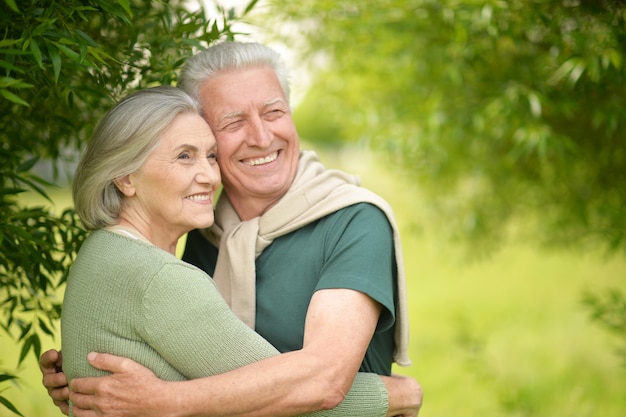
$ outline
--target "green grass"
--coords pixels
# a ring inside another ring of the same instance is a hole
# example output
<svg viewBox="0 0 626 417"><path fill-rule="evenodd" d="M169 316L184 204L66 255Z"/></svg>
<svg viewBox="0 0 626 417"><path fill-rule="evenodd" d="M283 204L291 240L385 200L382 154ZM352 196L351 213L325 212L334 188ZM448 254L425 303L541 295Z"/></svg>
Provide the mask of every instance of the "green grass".
<svg viewBox="0 0 626 417"><path fill-rule="evenodd" d="M444 245L436 238L405 229L402 234L408 277L411 320L411 354L414 364L408 368L395 368L396 372L414 376L422 383L425 394L424 406L420 415L426 417L542 416L547 417L622 417L626 415L626 371L614 351L619 340L589 319L589 312L581 301L583 290L599 291L611 287L626 290L626 258L603 260L598 254L578 255L557 252L547 253L526 247L505 247L490 259L470 264L459 262L454 249ZM364 155L352 153L326 156L328 166L345 166L347 170L360 173L364 178L364 184L388 199L395 209L400 225L419 226L418 209L414 206L417 199L410 187L399 179L386 176L384 166L379 167ZM59 416L40 383L41 377L34 358L29 357L20 372L23 387L10 389L1 393L15 402L27 417ZM3 367L12 368L17 361L18 351L4 335L0 333L0 358ZM44 349L60 346L59 341L45 339ZM0 408L0 416L11 415Z"/></svg>
<svg viewBox="0 0 626 417"><path fill-rule="evenodd" d="M472 266L445 266L445 260L434 255L429 256L424 243L407 244L407 251L416 250L413 262L407 265L411 279L409 284L412 326L411 350L415 366L401 372L417 377L423 384L425 391L424 416L537 416L624 416L626 411L624 378L625 372L613 350L617 340L589 320L588 312L580 302L582 290L611 286L624 288L623 280L626 275L626 263L622 261L604 262L594 258L578 259L572 256L540 254L528 249L507 249L488 262Z"/></svg>

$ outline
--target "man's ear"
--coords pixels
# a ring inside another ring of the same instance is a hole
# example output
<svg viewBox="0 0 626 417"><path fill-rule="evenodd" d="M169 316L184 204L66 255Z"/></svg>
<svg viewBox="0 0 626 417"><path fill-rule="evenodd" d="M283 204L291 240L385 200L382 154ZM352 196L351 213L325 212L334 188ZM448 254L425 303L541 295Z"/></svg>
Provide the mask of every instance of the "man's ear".
<svg viewBox="0 0 626 417"><path fill-rule="evenodd" d="M115 178L114 182L116 186L126 197L130 197L135 195L136 191L130 174L116 179Z"/></svg>

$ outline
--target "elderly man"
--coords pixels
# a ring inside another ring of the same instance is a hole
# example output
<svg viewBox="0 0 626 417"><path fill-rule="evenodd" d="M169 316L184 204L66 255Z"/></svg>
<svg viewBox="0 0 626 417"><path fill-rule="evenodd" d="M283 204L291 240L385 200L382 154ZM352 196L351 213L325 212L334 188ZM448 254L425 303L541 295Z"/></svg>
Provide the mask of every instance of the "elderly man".
<svg viewBox="0 0 626 417"><path fill-rule="evenodd" d="M358 370L389 376L393 360L402 365L409 365L407 352L408 324L406 315L404 275L399 240L393 215L387 204L376 195L360 187L356 178L339 171L325 169L313 152L300 150L298 135L291 116L287 72L274 51L260 44L225 42L211 47L190 58L184 67L179 86L202 103L204 116L216 137L219 163L224 187L216 208L216 224L210 229L189 233L183 259L198 266L213 276L220 291L236 314L282 352L307 349L319 363L308 375L330 390L345 396ZM137 393L149 392L150 381L143 378L131 387L118 384L115 392L108 391L107 396L92 395L93 407L102 410L108 401L127 399L142 402ZM63 373L55 373L53 364L58 352L50 351L43 355L41 363L45 385L61 408L68 391L56 388L63 383ZM409 404L405 415L417 415L421 401L421 389L415 380L399 377L397 392L389 392L391 402L400 397ZM131 375L139 366L108 355L98 355L92 364L102 369ZM84 401L83 395L94 394L108 377L73 381L71 396Z"/></svg>

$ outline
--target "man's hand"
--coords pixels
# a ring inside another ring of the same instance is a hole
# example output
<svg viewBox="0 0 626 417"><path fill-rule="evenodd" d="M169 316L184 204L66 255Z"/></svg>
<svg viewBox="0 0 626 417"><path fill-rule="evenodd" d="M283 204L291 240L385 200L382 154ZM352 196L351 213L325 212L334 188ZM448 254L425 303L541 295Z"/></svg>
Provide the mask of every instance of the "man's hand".
<svg viewBox="0 0 626 417"><path fill-rule="evenodd" d="M417 417L422 406L423 398L423 393L422 388L418 381L411 377L398 375L394 375L391 377L381 377L387 389L389 396L389 407L387 417Z"/></svg>
<svg viewBox="0 0 626 417"><path fill-rule="evenodd" d="M46 388L49 395L52 399L55 405L60 408L61 412L66 415L69 415L69 405L68 407L69 391L67 377L62 371L62 355L60 351L53 350L49 350L41 356L39 364L40 369L43 375L42 383Z"/></svg>
<svg viewBox="0 0 626 417"><path fill-rule="evenodd" d="M159 401L166 391L164 384L153 372L129 359L108 354L91 352L88 356L88 362L97 369L113 372L111 375L99 377L73 379L70 384L71 390L69 397L73 405L73 414L77 417L144 417L165 415L163 408L163 403Z"/></svg>

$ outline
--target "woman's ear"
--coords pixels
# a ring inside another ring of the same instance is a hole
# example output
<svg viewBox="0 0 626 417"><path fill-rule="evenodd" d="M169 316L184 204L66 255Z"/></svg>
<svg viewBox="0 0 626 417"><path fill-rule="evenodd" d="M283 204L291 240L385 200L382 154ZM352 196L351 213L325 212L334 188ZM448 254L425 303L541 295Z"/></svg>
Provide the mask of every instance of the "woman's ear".
<svg viewBox="0 0 626 417"><path fill-rule="evenodd" d="M135 195L136 191L130 175L131 174L115 179L114 182L119 191L123 193L126 197L130 197Z"/></svg>

